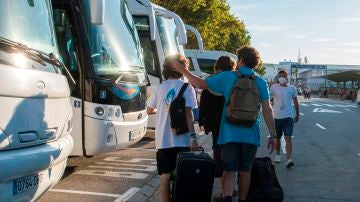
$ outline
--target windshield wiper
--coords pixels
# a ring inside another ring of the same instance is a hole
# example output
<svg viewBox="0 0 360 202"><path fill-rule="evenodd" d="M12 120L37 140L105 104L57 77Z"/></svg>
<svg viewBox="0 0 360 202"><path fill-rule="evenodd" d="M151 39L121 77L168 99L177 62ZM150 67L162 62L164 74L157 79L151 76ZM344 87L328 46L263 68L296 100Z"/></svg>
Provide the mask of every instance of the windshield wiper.
<svg viewBox="0 0 360 202"><path fill-rule="evenodd" d="M61 62L55 57L53 53L48 54L42 51L30 48L24 44L13 41L3 37L0 37L0 48L5 51L13 53L13 52L20 51L24 53L31 59L35 61L44 66L46 66L45 62L50 63L54 65L59 67L61 66Z"/></svg>

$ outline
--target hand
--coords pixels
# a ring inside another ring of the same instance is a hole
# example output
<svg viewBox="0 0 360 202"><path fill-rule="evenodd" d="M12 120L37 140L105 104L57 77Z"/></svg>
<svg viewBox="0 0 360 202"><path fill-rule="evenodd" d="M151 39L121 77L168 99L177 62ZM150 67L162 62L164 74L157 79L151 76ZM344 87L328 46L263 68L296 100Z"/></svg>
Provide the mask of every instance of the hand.
<svg viewBox="0 0 360 202"><path fill-rule="evenodd" d="M171 65L170 66L176 71L182 74L184 74L186 67L186 66L187 65L176 62L173 62L169 64Z"/></svg>
<svg viewBox="0 0 360 202"><path fill-rule="evenodd" d="M191 139L191 150L194 150L199 148L199 144L198 146L197 140L193 139L192 141Z"/></svg>
<svg viewBox="0 0 360 202"><path fill-rule="evenodd" d="M269 154L271 154L274 150L275 148L276 138L272 137L268 137L268 142L267 149L269 150Z"/></svg>
<svg viewBox="0 0 360 202"><path fill-rule="evenodd" d="M201 126L199 127L200 131L205 131L204 126Z"/></svg>
<svg viewBox="0 0 360 202"><path fill-rule="evenodd" d="M294 120L296 124L299 120L299 115L296 115Z"/></svg>

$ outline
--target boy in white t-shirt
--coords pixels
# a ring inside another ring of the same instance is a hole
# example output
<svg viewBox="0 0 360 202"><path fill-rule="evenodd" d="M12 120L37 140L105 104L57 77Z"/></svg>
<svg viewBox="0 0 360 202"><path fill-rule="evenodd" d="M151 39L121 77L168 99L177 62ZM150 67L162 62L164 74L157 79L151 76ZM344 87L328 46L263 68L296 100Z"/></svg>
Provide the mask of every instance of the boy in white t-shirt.
<svg viewBox="0 0 360 202"><path fill-rule="evenodd" d="M169 201L169 188L170 174L175 170L177 154L183 151L188 151L192 148L198 148L193 122L193 118L192 109L197 108L197 102L194 88L190 85L188 85L183 95L185 99L187 124L189 132L177 136L172 130L170 124L169 106L174 99L175 99L184 83L181 79L183 75L173 70L173 69L169 64L176 62L183 63L188 67L189 62L182 54L177 54L166 57L164 64L164 68L162 73L165 79L155 91L148 101L147 113L151 114L156 112L155 141L157 151L156 156L158 173L160 176L161 182L160 189L163 202Z"/></svg>
<svg viewBox="0 0 360 202"><path fill-rule="evenodd" d="M288 73L284 70L280 70L278 74L279 80L279 84L272 85L270 89L270 93L274 99L274 105L273 110L275 122L275 126L277 135L275 149L276 147L276 154L274 160L275 163L280 163L281 159L280 152L280 137L284 134L286 145L285 150L286 148L287 161L286 166L289 168L295 165L292 159L292 143L291 139L293 131L294 122L298 122L299 118L299 109L297 97L297 91L295 85L288 85ZM294 113L294 108L296 113ZM296 115L294 119L294 114Z"/></svg>

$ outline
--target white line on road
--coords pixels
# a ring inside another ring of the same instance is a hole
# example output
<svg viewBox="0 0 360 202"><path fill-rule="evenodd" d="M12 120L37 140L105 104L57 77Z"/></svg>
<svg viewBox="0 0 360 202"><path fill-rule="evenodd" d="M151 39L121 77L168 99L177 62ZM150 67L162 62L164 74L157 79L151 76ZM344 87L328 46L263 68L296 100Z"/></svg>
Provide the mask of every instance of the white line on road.
<svg viewBox="0 0 360 202"><path fill-rule="evenodd" d="M305 115L302 113L298 113L303 116Z"/></svg>
<svg viewBox="0 0 360 202"><path fill-rule="evenodd" d="M334 105L328 104L322 104L325 106L332 107L336 107Z"/></svg>
<svg viewBox="0 0 360 202"><path fill-rule="evenodd" d="M324 130L325 129L327 129L321 125L317 123L315 124L320 128Z"/></svg>
<svg viewBox="0 0 360 202"><path fill-rule="evenodd" d="M133 195L138 191L141 189L134 187L133 187L131 188L119 197L113 201L115 202L119 202L126 201Z"/></svg>
<svg viewBox="0 0 360 202"><path fill-rule="evenodd" d="M302 103L299 105L306 106L310 106L308 104Z"/></svg>
<svg viewBox="0 0 360 202"><path fill-rule="evenodd" d="M156 161L155 159L145 158L133 158L129 160L123 160L122 157L108 157L102 160L109 161L117 162L132 163L140 163L142 161Z"/></svg>
<svg viewBox="0 0 360 202"><path fill-rule="evenodd" d="M79 191L71 190L55 189L50 189L51 192L55 192L68 193L78 194L89 195L101 196L112 197L117 198L123 196L121 195L115 194L101 193L95 192Z"/></svg>
<svg viewBox="0 0 360 202"><path fill-rule="evenodd" d="M350 109L346 109L344 110L351 111Z"/></svg>
<svg viewBox="0 0 360 202"><path fill-rule="evenodd" d="M86 175L100 176L111 177L125 178L138 179L144 179L148 177L148 175L144 173L130 172L118 172L108 171L90 170L82 170L78 171L73 174Z"/></svg>
<svg viewBox="0 0 360 202"><path fill-rule="evenodd" d="M128 170L145 171L152 172L157 170L157 167L153 165L139 165L129 164L111 163L105 163L99 162L95 164L108 165L126 166L132 166L130 167L122 167L104 166L89 166L87 167L96 168L114 169L124 169Z"/></svg>
<svg viewBox="0 0 360 202"><path fill-rule="evenodd" d="M311 104L311 105L319 107L323 105L317 104Z"/></svg>

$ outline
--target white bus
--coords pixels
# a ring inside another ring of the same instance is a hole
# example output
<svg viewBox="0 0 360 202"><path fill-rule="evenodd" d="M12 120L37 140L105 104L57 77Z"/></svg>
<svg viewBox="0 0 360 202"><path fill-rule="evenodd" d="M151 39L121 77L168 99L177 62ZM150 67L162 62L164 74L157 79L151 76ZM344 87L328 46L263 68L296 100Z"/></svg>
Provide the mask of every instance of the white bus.
<svg viewBox="0 0 360 202"><path fill-rule="evenodd" d="M0 201L34 201L47 191L59 181L65 169L68 157L73 147L73 140L70 134L72 127L72 112L70 100L70 92L67 78L60 73L65 68L56 57L59 55L54 32L50 0L37 1L33 0L0 0L0 7L0 138Z"/></svg>
<svg viewBox="0 0 360 202"><path fill-rule="evenodd" d="M190 60L190 69L195 72L198 76L206 77L213 73L213 68L218 58L225 55L230 57L237 61L237 56L234 54L225 51L205 50L204 51L203 45L203 41L201 35L197 29L189 25L186 25L186 29L189 31L193 32L197 40L199 49L185 49L185 53L186 57Z"/></svg>
<svg viewBox="0 0 360 202"><path fill-rule="evenodd" d="M155 88L163 81L162 72L162 67L166 56L180 52L184 55L183 45L187 44L187 38L185 26L182 20L178 15L155 4L154 4L147 0L129 0L128 3L130 12L133 16L140 39L142 47L144 51L144 57L146 69L152 85L148 89L148 97L150 97ZM155 116L151 115L149 120L148 127L153 129L155 126Z"/></svg>
<svg viewBox="0 0 360 202"><path fill-rule="evenodd" d="M149 83L144 65L142 51L139 38L131 15L124 0L86 0L74 1L52 0L54 20L60 53L77 84L71 87L71 96L74 114L74 128L72 134L75 144L72 156L89 156L114 151L131 145L137 142L145 135L148 117L146 113L146 87Z"/></svg>

